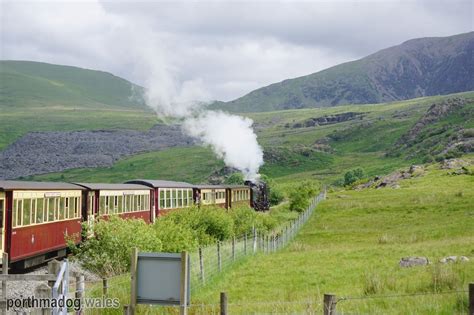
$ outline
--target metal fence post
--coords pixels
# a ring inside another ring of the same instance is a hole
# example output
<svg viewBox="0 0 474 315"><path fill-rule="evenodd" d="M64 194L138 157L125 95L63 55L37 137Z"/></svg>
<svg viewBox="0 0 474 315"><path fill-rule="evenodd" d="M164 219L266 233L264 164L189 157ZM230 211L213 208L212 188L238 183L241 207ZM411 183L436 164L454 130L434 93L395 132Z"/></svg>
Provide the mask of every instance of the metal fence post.
<svg viewBox="0 0 474 315"><path fill-rule="evenodd" d="M235 261L235 235L232 239L232 249L231 247L232 255L232 261Z"/></svg>
<svg viewBox="0 0 474 315"><path fill-rule="evenodd" d="M257 233L255 228L253 228L253 252L255 255L257 248Z"/></svg>
<svg viewBox="0 0 474 315"><path fill-rule="evenodd" d="M221 272L221 254L220 245L220 241L217 241L217 253L218 267L218 271Z"/></svg>
<svg viewBox="0 0 474 315"><path fill-rule="evenodd" d="M200 274L200 278L203 285L205 282L204 268L203 259L202 249L203 248L199 247L199 258Z"/></svg>
<svg viewBox="0 0 474 315"><path fill-rule="evenodd" d="M244 237L244 254L246 257L247 253L247 234L245 234Z"/></svg>
<svg viewBox="0 0 474 315"><path fill-rule="evenodd" d="M7 306L7 281L2 281L2 314L6 314ZM4 252L2 256L2 274L4 274L4 275L8 274L8 253Z"/></svg>
<svg viewBox="0 0 474 315"><path fill-rule="evenodd" d="M84 275L77 275L76 278L76 291L75 295L76 299L77 299L81 301L81 308L83 304L83 298L85 294L84 289L85 291L85 279ZM78 315L82 314L82 309L78 311L75 313Z"/></svg>

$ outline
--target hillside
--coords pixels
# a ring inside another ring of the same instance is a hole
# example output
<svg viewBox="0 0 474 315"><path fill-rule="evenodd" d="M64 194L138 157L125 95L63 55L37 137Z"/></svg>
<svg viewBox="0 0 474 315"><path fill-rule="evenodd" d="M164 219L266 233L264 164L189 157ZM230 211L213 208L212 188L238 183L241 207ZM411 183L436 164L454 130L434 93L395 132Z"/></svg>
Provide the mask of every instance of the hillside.
<svg viewBox="0 0 474 315"><path fill-rule="evenodd" d="M398 102L373 105L352 105L327 108L289 110L247 114L253 120L259 143L263 146L265 163L260 172L275 179L279 185L291 185L296 181L310 178L332 183L339 181L345 172L357 166L361 167L370 175L379 175L388 173L397 168L423 162L428 155L433 159L458 156L472 151L472 147L464 144L472 143L474 139L471 131L474 127L474 92L445 96L431 97ZM121 160L110 167L86 169L82 168L37 176L33 178L45 180L104 181L123 181L132 177L143 177L146 173L169 178L177 179L181 177L198 182L205 182L211 173L220 169L223 165L210 152L199 147L190 147L185 149L172 148L159 152L141 154ZM421 128L419 133L413 134L412 129L421 121L425 121L430 108L452 102L463 99L459 106L454 106L452 111L437 116L432 134L429 130L431 125ZM406 136L414 134L414 138L409 141L404 140Z"/></svg>
<svg viewBox="0 0 474 315"><path fill-rule="evenodd" d="M155 115L138 96L142 88L109 73L73 67L26 61L0 61L0 150L13 143L29 132L40 131L104 130L119 129L147 130L160 121Z"/></svg>
<svg viewBox="0 0 474 315"><path fill-rule="evenodd" d="M261 88L233 101L225 103L219 102L211 106L235 112L256 112L289 109L324 107L346 104L370 104L410 99L424 96L441 95L474 90L474 32L447 37L425 38L409 40L399 45L385 49L358 60L338 65L316 73L301 77L287 80Z"/></svg>
<svg viewBox="0 0 474 315"><path fill-rule="evenodd" d="M119 107L132 109L145 108L144 102L141 96L143 88L121 78L105 72L85 69L74 67L27 61L0 61L0 75L1 79L0 92L0 108L13 107L50 106L54 105L83 108L88 107Z"/></svg>
<svg viewBox="0 0 474 315"><path fill-rule="evenodd" d="M198 293L193 297L196 305L217 303L220 292L226 292L232 302L229 312L238 314L257 313L322 313L323 294L330 293L338 296L337 313L366 314L464 314L467 309L467 293L451 294L435 294L441 292L466 291L474 271L474 265L472 261L474 237L472 233L474 227L472 201L474 197L474 175L452 175L437 162L426 167L424 174L400 181L398 189L387 188L329 192L327 200L322 203L292 243L280 251L267 255L262 254L243 262ZM401 257L428 257L430 265L405 268L399 266ZM470 261L447 264L438 263L443 258L451 255L469 257Z"/></svg>

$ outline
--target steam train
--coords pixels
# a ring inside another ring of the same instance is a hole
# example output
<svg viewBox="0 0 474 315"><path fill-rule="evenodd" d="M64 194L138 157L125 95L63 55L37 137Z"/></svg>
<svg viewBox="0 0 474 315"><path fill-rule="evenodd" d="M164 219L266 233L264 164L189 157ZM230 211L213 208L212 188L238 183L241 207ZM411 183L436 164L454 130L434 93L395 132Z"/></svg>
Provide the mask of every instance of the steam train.
<svg viewBox="0 0 474 315"><path fill-rule="evenodd" d="M97 218L105 218L111 215L117 215L123 218L139 218L149 223L154 222L157 217L177 209L189 208L194 205L202 206L215 205L228 209L241 205L249 205L259 212L269 209L267 184L247 182L243 185L193 185L188 183L160 180L137 179L120 184L77 183L11 181L0 181L0 254L7 253L12 267L18 269L25 269L42 263L52 258L63 257L67 254L66 238L77 244L81 242L82 223L86 222L91 227Z"/></svg>

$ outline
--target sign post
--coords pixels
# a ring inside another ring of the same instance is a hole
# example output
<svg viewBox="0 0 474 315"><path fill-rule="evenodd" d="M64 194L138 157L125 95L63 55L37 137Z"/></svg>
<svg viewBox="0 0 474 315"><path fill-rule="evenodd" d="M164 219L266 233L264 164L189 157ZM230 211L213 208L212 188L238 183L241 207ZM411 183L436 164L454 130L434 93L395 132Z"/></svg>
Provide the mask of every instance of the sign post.
<svg viewBox="0 0 474 315"><path fill-rule="evenodd" d="M139 253L135 248L132 254L131 269L131 297L130 310L133 315L137 304L175 305L180 307L180 314L187 315L187 311L190 301L190 269L189 256L187 252L177 253Z"/></svg>

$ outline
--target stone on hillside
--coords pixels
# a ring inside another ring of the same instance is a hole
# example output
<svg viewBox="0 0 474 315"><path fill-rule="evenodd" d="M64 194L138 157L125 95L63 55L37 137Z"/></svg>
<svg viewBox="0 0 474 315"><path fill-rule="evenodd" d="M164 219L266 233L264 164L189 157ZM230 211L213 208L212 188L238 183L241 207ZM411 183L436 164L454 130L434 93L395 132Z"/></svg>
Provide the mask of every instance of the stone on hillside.
<svg viewBox="0 0 474 315"><path fill-rule="evenodd" d="M469 165L469 162L461 159L452 158L454 159L448 159L441 162L441 169L455 169L465 167Z"/></svg>
<svg viewBox="0 0 474 315"><path fill-rule="evenodd" d="M458 259L458 256L449 256L442 258L439 262L444 264L448 263L461 262L468 262L469 260L469 258L465 256L460 256Z"/></svg>
<svg viewBox="0 0 474 315"><path fill-rule="evenodd" d="M427 257L405 257L401 259L399 263L400 267L408 267L419 266L428 265L429 263L429 261Z"/></svg>

